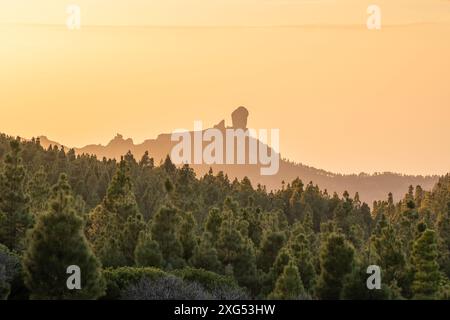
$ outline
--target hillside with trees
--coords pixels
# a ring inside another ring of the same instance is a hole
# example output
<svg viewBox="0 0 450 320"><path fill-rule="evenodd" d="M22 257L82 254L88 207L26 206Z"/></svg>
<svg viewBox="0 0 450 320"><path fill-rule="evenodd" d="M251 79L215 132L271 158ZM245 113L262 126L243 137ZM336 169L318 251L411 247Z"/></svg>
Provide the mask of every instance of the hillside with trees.
<svg viewBox="0 0 450 320"><path fill-rule="evenodd" d="M352 194L359 193L361 200L369 203L384 198L387 190L392 193L394 200L400 200L409 185L421 185L423 189L430 190L438 180L438 175L422 176L405 175L391 172L383 172L371 174L364 173L354 174L339 174L320 169L283 158L281 153L279 163L279 169L276 174L264 176L260 174L261 164L214 164L210 165L204 164L195 164L191 166L197 176L202 176L208 173L211 167L215 173L222 171L232 180L236 179L241 180L247 177L254 184L264 185L269 191L282 188L283 184L299 178L307 182L312 181L323 189L331 193L336 192L341 195L345 190ZM171 140L171 134L165 133L159 135L154 139L149 139L139 144L135 144L131 138L125 139L120 133L105 145L89 145L79 148L74 148L75 154L80 155L85 154L96 155L98 159L106 158L120 160L123 155L130 151L136 159L140 159L146 152L150 153L156 165L160 164L171 151L176 143ZM228 128L247 128L248 111L244 107L240 107L232 113L232 123L230 127L226 127L224 119L213 127L222 131ZM64 147L59 143L51 140L44 136L39 137L41 145L45 148L52 146ZM257 139L256 144L262 144L273 152L275 151ZM64 146L65 151L69 153L70 147ZM249 139L255 138L248 138L245 145L249 146ZM189 132L192 138L194 133Z"/></svg>
<svg viewBox="0 0 450 320"><path fill-rule="evenodd" d="M232 179L226 173L212 169L199 176L188 164L177 168L167 156L160 164L147 151L138 157L131 152L126 153L119 159L77 153L73 150L55 146L43 147L38 139L26 140L0 135L0 297L4 299L349 299L450 299L450 175L439 177L431 189L419 183L405 187L402 196L395 199L390 188L384 189L384 196L367 205L357 191L329 192L317 181L294 178L277 189L271 190L247 177ZM66 268L71 265L79 266L82 271L81 290L70 290L66 284L67 277ZM369 290L366 286L368 265L378 265L381 269L381 289Z"/></svg>

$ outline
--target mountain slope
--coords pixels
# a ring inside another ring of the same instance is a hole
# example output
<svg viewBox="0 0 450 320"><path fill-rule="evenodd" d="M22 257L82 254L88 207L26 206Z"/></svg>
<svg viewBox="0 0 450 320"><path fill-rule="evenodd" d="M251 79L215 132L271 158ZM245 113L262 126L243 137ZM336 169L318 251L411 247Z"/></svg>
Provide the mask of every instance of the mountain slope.
<svg viewBox="0 0 450 320"><path fill-rule="evenodd" d="M261 165L244 164L240 165L218 164L209 165L205 164L191 165L198 175L204 175L211 167L214 172L223 171L228 175L230 179L248 177L255 187L258 184L265 185L269 190L282 188L282 181L288 183L298 177L305 183L312 182L330 193L335 192L341 194L346 190L351 194L359 192L361 200L371 204L375 200L385 199L388 192L392 192L396 199L401 198L410 185L420 185L426 190L431 189L440 176L417 176L405 175L387 172L370 175L365 173L348 175L337 174L280 158L279 170L277 174L270 176L264 176L260 174ZM155 164L159 164L171 151L177 142L171 141L171 134L161 134L155 139L149 139L140 144L134 144L133 139L125 139L119 134L106 145L90 145L80 148L75 148L76 154L93 154L100 158L113 158L118 159L129 151L138 159L147 151L155 159ZM232 114L233 122L232 128L246 128L248 112L245 108L240 107ZM60 147L59 143L50 140L41 135L40 140L42 146L56 145ZM224 131L226 127L223 120L214 128ZM259 140L257 145L264 145ZM246 159L248 159L248 151L246 151ZM251 138L247 138L246 143L248 143ZM191 138L194 132L190 132Z"/></svg>

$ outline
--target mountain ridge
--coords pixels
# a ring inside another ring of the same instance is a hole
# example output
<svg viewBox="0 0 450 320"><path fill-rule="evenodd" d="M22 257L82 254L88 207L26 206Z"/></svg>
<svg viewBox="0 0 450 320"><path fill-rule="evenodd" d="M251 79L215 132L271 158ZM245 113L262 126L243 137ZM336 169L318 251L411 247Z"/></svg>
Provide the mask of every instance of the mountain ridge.
<svg viewBox="0 0 450 320"><path fill-rule="evenodd" d="M370 174L362 172L358 174L339 174L288 160L280 155L279 170L277 174L270 176L264 176L260 174L261 165L245 164L194 164L190 165L198 176L206 174L211 167L215 173L222 171L227 174L230 179L236 178L240 180L245 177L249 178L255 188L258 183L270 190L281 189L284 183L288 183L297 178L301 179L305 184L311 182L318 185L321 189L325 189L330 193L336 192L341 195L345 190L352 194L358 192L361 200L371 204L376 200L386 199L388 193L392 192L394 199L400 199L408 189L409 185L421 185L423 189L430 190L441 175L410 175L388 172ZM161 163L170 152L176 142L171 141L171 134L161 133L154 139L148 139L135 145L131 138L126 138L118 133L107 145L97 144L90 144L80 148L73 148L76 154L88 154L95 155L99 158L110 158L119 159L128 152L131 152L137 160L147 151L154 160L155 164ZM234 111L232 115L233 123L232 128L246 128L248 112L243 106ZM52 146L63 147L67 150L72 149L55 141L50 140L45 136L39 136L41 145L45 148ZM226 129L224 119L213 127L220 130ZM263 144L258 139L258 144Z"/></svg>

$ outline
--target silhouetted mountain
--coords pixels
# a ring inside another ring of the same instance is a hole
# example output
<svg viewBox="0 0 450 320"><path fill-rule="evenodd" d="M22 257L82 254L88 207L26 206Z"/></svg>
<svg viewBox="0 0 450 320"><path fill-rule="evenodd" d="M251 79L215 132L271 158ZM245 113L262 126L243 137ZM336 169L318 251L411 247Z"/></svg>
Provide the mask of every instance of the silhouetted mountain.
<svg viewBox="0 0 450 320"><path fill-rule="evenodd" d="M374 200L387 199L387 192L392 192L396 199L402 198L409 185L421 185L423 189L428 190L436 183L439 177L438 175L428 176L419 176L405 175L389 172L370 174L365 173L346 175L333 173L280 158L278 174L265 176L260 174L261 164L211 164L192 164L191 166L198 175L206 174L211 167L214 172L222 171L226 173L230 179L241 179L247 176L254 185L260 184L265 186L269 190L281 188L284 180L287 184L298 177L306 184L311 181L322 189L327 189L329 194L336 192L341 195L346 189L351 195L358 191L361 199L371 205ZM129 151L139 160L146 150L154 159L156 164L160 163L171 151L178 142L171 141L171 134L159 134L156 139L145 140L142 144L134 144L133 139L126 139L118 133L107 145L90 145L80 148L74 148L77 154L93 154L100 158L114 158L118 159ZM232 117L233 124L231 128L239 129L246 129L248 112L244 107L240 107L233 112ZM50 140L44 136L40 136L40 143L45 148L51 145L62 146L58 143ZM223 132L227 129L223 120L213 127ZM257 139L258 146L267 146ZM249 145L250 140L255 138L246 138L246 145ZM189 131L192 141L194 133ZM248 150L246 150L246 159L248 159ZM210 143L203 142L203 147ZM270 152L274 151L269 148Z"/></svg>

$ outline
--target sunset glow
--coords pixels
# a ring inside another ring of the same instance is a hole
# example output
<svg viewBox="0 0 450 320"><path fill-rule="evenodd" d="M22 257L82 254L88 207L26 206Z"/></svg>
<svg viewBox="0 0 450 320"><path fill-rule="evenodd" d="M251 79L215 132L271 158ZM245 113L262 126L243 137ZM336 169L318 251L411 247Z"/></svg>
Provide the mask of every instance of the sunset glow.
<svg viewBox="0 0 450 320"><path fill-rule="evenodd" d="M188 127L197 119L211 126L224 119L229 122L229 114L236 106L245 105L250 111L249 124L254 128L280 128L281 154L290 160L341 173L389 171L416 174L441 174L447 172L450 156L448 119L450 114L450 2L438 0L378 1L383 14L383 28L377 32L366 29L367 1L300 0L164 1L75 1L81 8L81 31L69 31L65 25L67 1L54 0L36 1L2 0L0 6L0 123L3 132L28 138L42 134L69 146L81 146L91 143L106 143L118 132L139 142L178 128ZM419 145L424 158L409 155Z"/></svg>

